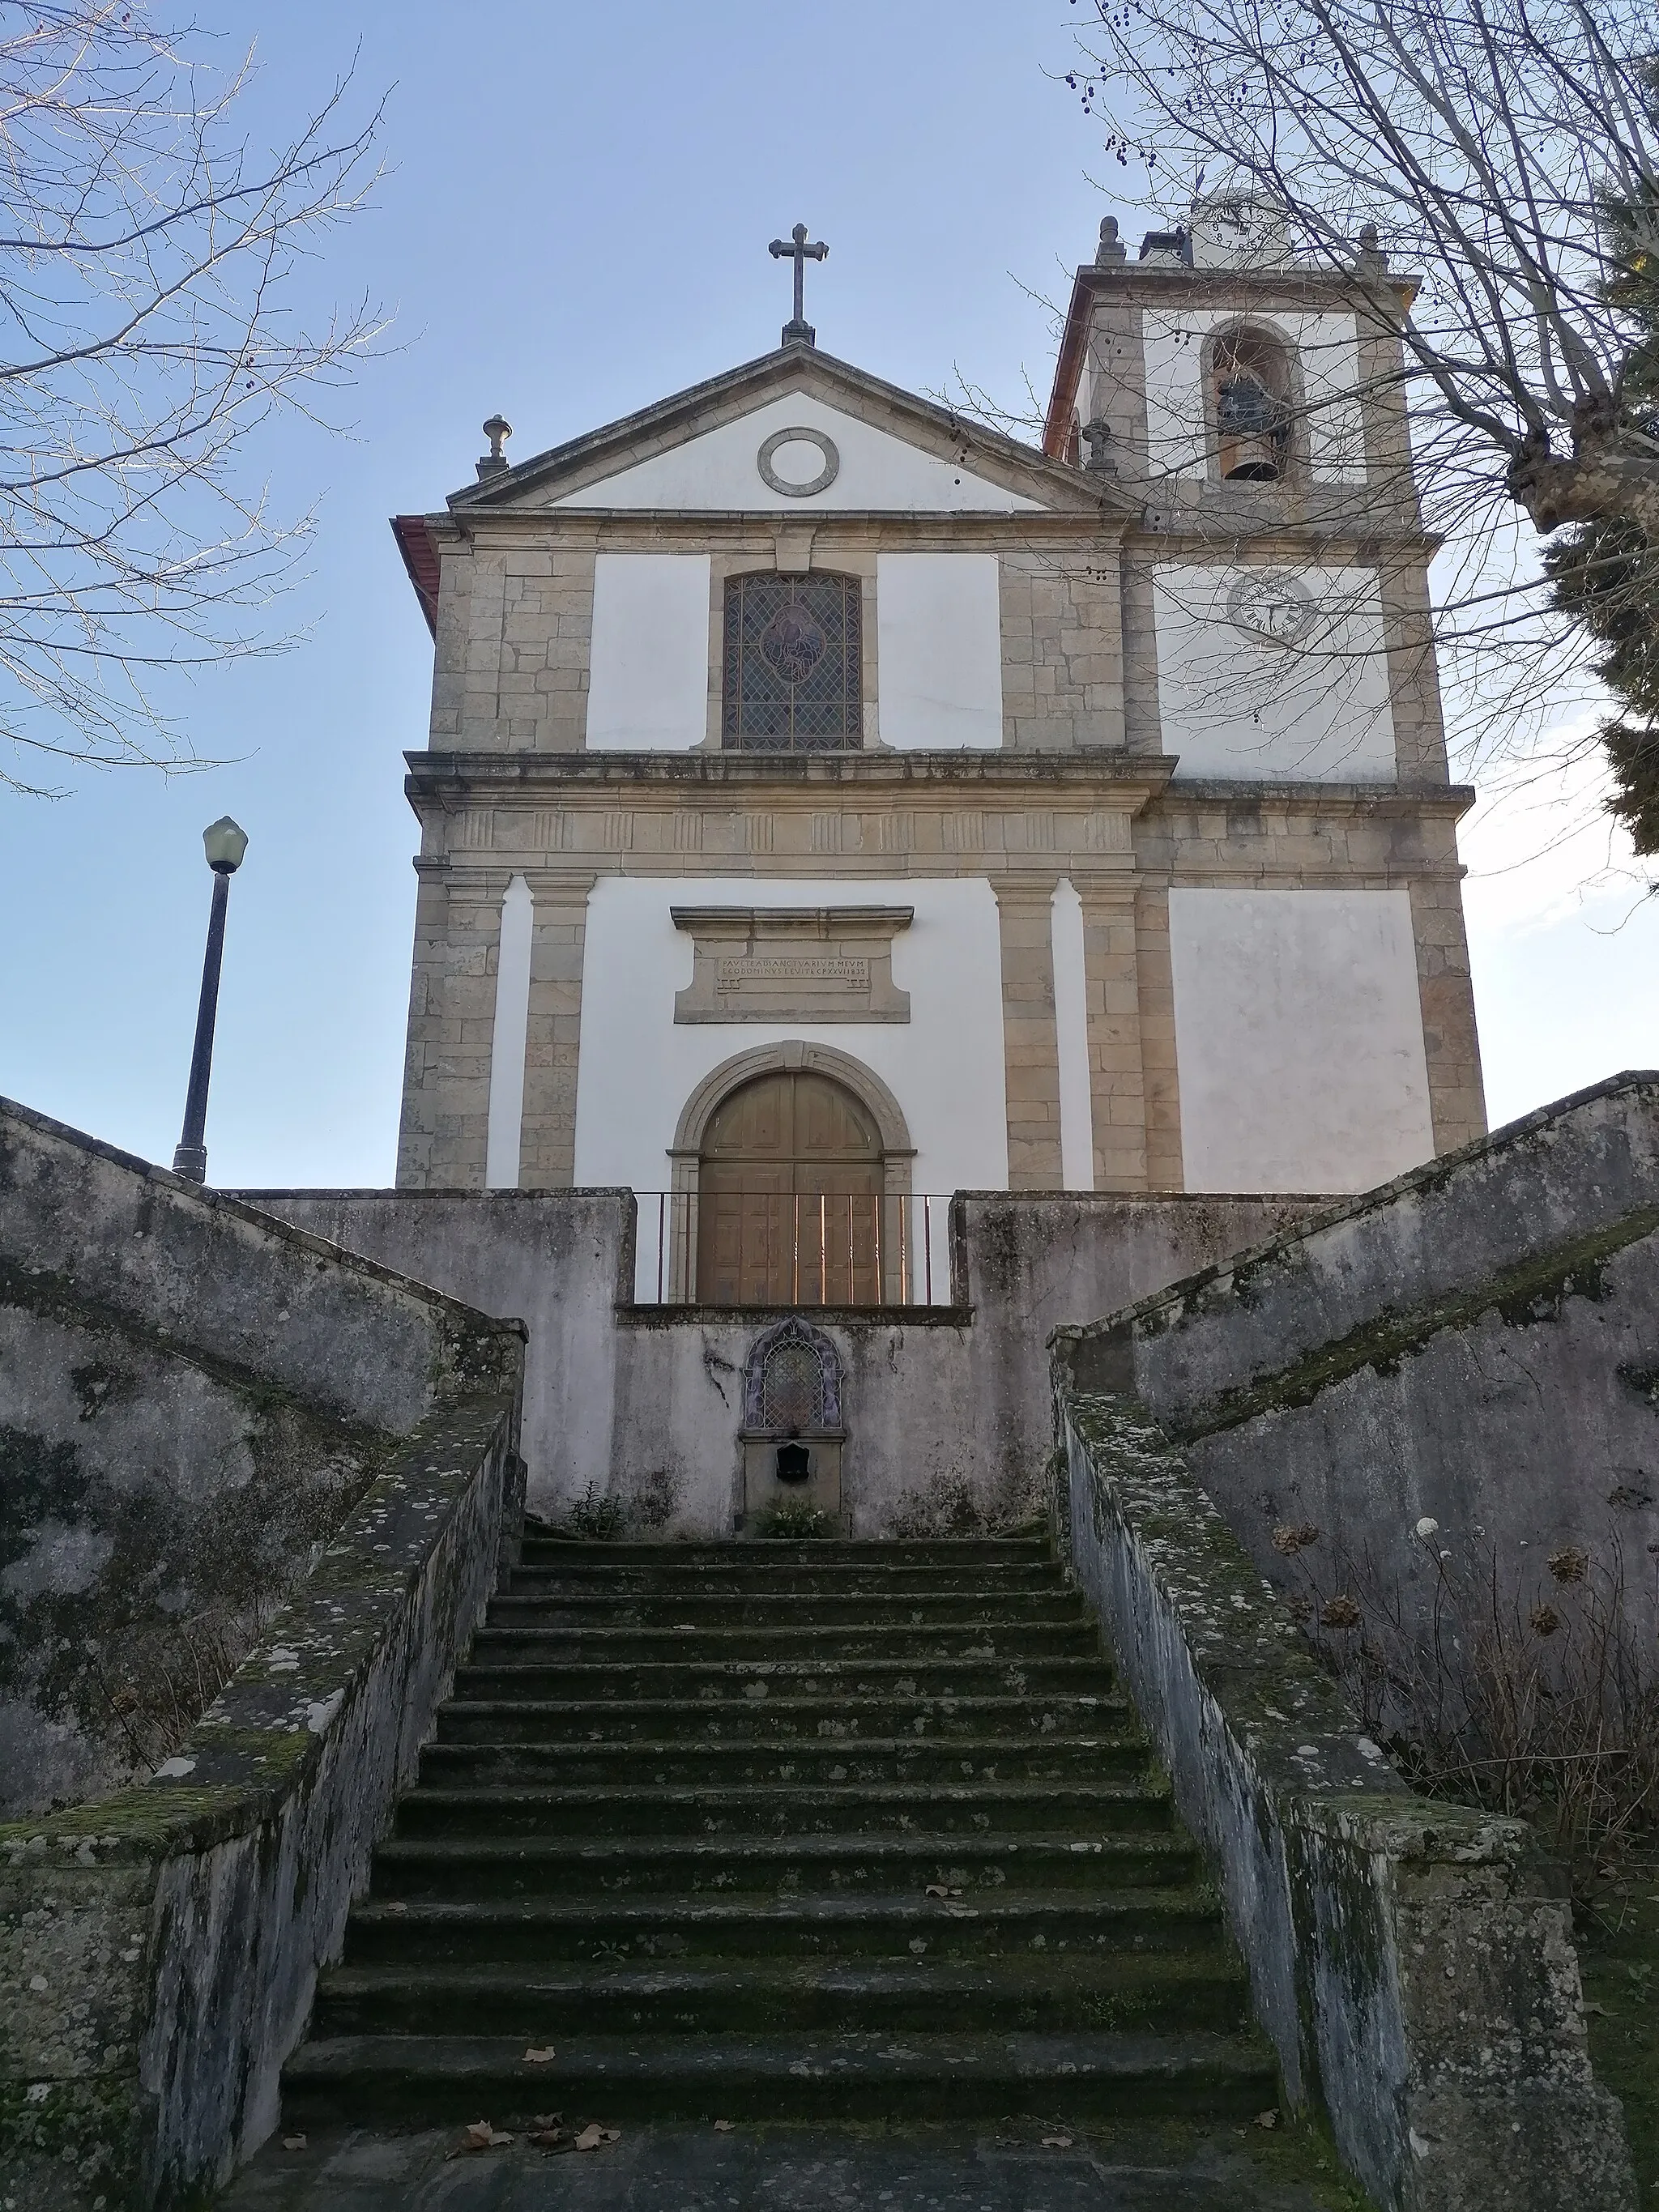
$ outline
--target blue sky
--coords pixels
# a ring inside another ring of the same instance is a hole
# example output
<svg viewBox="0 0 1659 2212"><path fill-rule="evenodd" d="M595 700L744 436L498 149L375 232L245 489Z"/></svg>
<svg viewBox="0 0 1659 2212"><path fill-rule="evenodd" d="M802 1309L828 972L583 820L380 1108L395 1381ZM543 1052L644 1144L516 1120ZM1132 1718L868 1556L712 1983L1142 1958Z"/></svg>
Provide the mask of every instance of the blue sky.
<svg viewBox="0 0 1659 2212"><path fill-rule="evenodd" d="M182 711L199 750L235 763L194 776L93 775L58 803L0 799L0 1091L150 1158L169 1161L182 1107L209 888L198 832L229 811L252 840L233 894L209 1139L212 1180L224 1184L386 1183L392 1173L412 915L414 825L401 793L402 751L424 743L431 647L386 525L392 513L433 507L471 476L485 415L505 411L519 459L769 348L788 310L787 277L764 247L800 218L833 249L807 283L821 344L914 390L939 390L959 373L1012 401L1049 375L1048 316L1030 293L1061 293L1104 212L1097 134L1061 82L1073 12L1062 0L959 0L953 8L848 0L817 10L708 0L702 7L398 3L286 0L281 9L206 2L197 20L222 38L227 63L256 40L262 73L248 100L250 126L278 131L354 58L365 97L390 86L386 179L305 280L318 300L370 291L396 312L390 352L366 367L346 405L350 436L294 422L269 434L258 458L281 507L322 504L310 579L280 619L306 618L309 634L283 659L228 665L191 685ZM1506 799L1474 832L1470 908L1490 1103L1498 1121L1623 1066L1655 1064L1659 901L1639 904L1601 828L1561 839L1588 805L1583 787Z"/></svg>

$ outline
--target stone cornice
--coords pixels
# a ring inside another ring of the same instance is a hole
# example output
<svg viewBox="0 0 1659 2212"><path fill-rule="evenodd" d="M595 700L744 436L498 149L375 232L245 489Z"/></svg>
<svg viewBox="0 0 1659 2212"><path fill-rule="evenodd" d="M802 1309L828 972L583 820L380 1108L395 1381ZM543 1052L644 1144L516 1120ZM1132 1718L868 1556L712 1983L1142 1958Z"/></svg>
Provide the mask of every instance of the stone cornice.
<svg viewBox="0 0 1659 2212"><path fill-rule="evenodd" d="M687 536L695 538L699 550L811 530L815 542L886 535L906 540L921 536L963 544L1002 547L1051 543L1116 544L1126 530L1139 526L1133 514L1103 510L933 513L910 509L836 509L801 515L744 509L613 508L566 506L550 509L471 511L421 518L435 544L489 547Z"/></svg>
<svg viewBox="0 0 1659 2212"><path fill-rule="evenodd" d="M1198 807L1248 807L1322 814L1328 817L1436 815L1458 819L1474 805L1477 793L1473 787L1437 782L1399 782L1389 784L1184 779L1171 782L1159 796L1158 811L1168 814L1184 805Z"/></svg>
<svg viewBox="0 0 1659 2212"><path fill-rule="evenodd" d="M809 518L817 560L842 544L924 542L1006 551L1054 547L1121 548L1132 556L1152 560L1239 558L1267 562L1336 553L1363 567L1405 553L1430 558L1442 541L1409 520L1390 527L1365 488L1322 483L1315 489L1332 494L1330 505L1314 513L1267 512L1260 495L1249 511L1206 484L1202 499L1187 497L1187 480L1124 476L1121 489L1138 504L1135 514L1052 510L1022 513L935 514L906 510L837 510ZM466 546L478 551L558 545L672 544L684 538L701 552L747 547L803 530L803 518L747 510L611 509L568 507L546 510L489 510L399 519L424 527L434 550Z"/></svg>
<svg viewBox="0 0 1659 2212"><path fill-rule="evenodd" d="M946 800L973 791L1115 805L1136 811L1164 791L1175 768L1174 758L1098 749L1065 753L868 751L790 756L709 750L679 754L409 752L405 792L418 812L423 799L451 804L475 798L484 803L538 799L563 806L680 801L714 793L731 803L753 797L770 805L823 805L832 791L855 799L933 791Z"/></svg>
<svg viewBox="0 0 1659 2212"><path fill-rule="evenodd" d="M409 752L405 792L418 814L425 801L449 812L459 804L553 804L562 806L714 803L822 807L832 792L855 804L878 795L932 793L949 805L978 792L996 801L1012 795L1028 803L1104 805L1133 811L1244 807L1331 817L1435 815L1459 818L1475 803L1473 787L1428 781L1384 783L1194 779L1172 781L1176 759L1099 749L1066 753L858 753L790 756L705 751L680 754Z"/></svg>

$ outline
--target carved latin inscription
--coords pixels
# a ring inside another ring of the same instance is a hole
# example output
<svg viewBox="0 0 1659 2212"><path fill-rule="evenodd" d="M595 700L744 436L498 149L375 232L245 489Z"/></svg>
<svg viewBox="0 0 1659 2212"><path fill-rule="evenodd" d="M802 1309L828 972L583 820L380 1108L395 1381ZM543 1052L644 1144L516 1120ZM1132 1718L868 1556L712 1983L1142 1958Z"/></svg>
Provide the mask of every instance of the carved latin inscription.
<svg viewBox="0 0 1659 2212"><path fill-rule="evenodd" d="M891 940L913 921L913 908L869 907L775 909L677 908L671 910L675 925L693 937L696 957L692 982L676 997L676 1023L908 1023L909 995L894 986L891 975Z"/></svg>

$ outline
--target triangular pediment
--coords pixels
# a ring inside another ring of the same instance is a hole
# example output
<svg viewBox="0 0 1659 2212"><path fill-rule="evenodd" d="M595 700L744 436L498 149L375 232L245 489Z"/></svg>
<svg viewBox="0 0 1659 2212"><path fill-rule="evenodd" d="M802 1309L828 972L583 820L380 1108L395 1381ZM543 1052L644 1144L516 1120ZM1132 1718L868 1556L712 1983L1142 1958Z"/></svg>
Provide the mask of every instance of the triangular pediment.
<svg viewBox="0 0 1659 2212"><path fill-rule="evenodd" d="M1018 442L808 348L791 347L499 473L452 497L451 510L785 513L866 512L983 514L1117 509L1114 489Z"/></svg>

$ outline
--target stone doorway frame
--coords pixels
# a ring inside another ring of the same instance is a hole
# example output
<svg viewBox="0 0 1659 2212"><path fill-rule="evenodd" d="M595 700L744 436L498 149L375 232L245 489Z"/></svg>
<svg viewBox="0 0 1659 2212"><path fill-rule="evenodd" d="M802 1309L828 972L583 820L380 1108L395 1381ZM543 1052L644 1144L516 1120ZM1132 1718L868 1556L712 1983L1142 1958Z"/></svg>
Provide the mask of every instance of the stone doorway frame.
<svg viewBox="0 0 1659 2212"><path fill-rule="evenodd" d="M830 1046L799 1040L787 1040L738 1053L710 1071L694 1088L683 1108L669 1152L671 1208L680 1226L674 1237L670 1262L668 1298L672 1304L691 1303L698 1237L698 1192L702 1141L714 1113L736 1090L761 1077L782 1073L816 1073L848 1090L874 1121L882 1147L882 1198L907 1198L911 1194L915 1152L902 1109L889 1086L862 1061ZM884 1267L883 1301L892 1302L898 1293L897 1260Z"/></svg>

